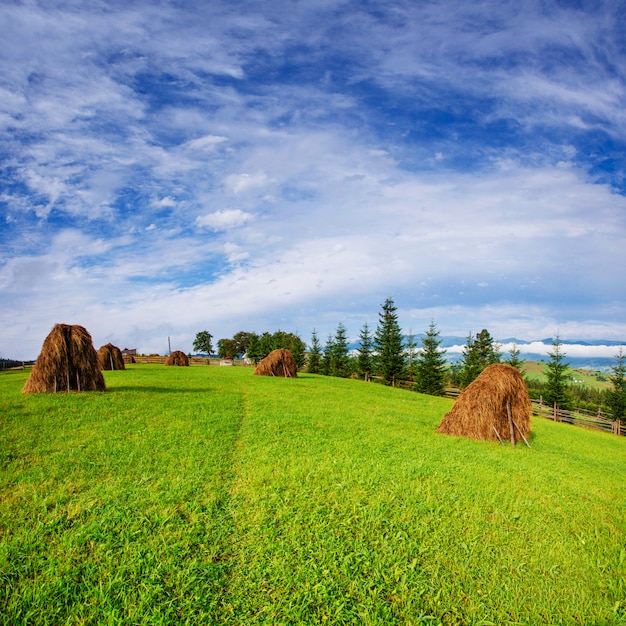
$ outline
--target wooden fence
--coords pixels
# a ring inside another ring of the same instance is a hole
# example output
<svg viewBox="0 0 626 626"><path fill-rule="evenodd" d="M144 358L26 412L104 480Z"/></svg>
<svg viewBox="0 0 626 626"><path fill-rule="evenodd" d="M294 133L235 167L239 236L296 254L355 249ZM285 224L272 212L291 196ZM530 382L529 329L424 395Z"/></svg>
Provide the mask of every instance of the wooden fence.
<svg viewBox="0 0 626 626"><path fill-rule="evenodd" d="M618 435L626 435L626 429L622 427L620 420L614 420L611 414L600 409L595 412L577 409L571 411L548 406L544 404L539 400L533 400L533 414L545 418L560 422L568 423L607 432Z"/></svg>
<svg viewBox="0 0 626 626"><path fill-rule="evenodd" d="M572 411L568 411L547 406L539 400L532 400L533 408L533 415L549 419L560 422L567 423L607 432L617 435L626 436L626 427L621 424L620 420L614 420L609 412L599 410L595 412L578 409ZM405 389L411 390L415 387L415 382L402 380L396 382L394 386ZM457 388L446 388L445 394L447 398L455 399L460 395L461 390ZM379 376L372 376L371 379L379 381L384 380Z"/></svg>
<svg viewBox="0 0 626 626"><path fill-rule="evenodd" d="M598 409L598 411L589 411L582 409L576 409L571 411L548 406L543 404L541 400L532 399L533 411L533 415L549 419L560 422L567 423L612 433L613 434L626 436L626 428L624 428L619 420L614 420L609 412ZM450 388L446 390L446 396L454 399L461 393L461 389Z"/></svg>
<svg viewBox="0 0 626 626"><path fill-rule="evenodd" d="M152 356L134 355L132 358L134 363L153 364L164 364L167 358L168 357L162 356ZM129 361L124 361L130 363L130 359Z"/></svg>
<svg viewBox="0 0 626 626"><path fill-rule="evenodd" d="M133 362L144 364L164 364L168 356L152 355L148 356L142 355L133 355ZM208 357L193 356L189 359L190 364L197 365L203 364L204 365L219 365L224 362L217 358L213 358L209 361ZM236 359L230 364L235 365L250 365L243 360ZM131 363L130 358L124 357L125 363Z"/></svg>

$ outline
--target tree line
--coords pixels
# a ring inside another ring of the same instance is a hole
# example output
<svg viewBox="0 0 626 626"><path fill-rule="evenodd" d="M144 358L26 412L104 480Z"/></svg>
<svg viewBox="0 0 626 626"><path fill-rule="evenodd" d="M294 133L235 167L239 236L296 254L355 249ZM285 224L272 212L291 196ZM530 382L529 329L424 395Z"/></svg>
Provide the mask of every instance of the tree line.
<svg viewBox="0 0 626 626"><path fill-rule="evenodd" d="M306 344L297 334L289 333L280 330L273 333L265 332L260 335L253 332L240 331L231 338L222 338L217 341L217 351L219 358L230 359L240 358L244 356L256 364L275 349L286 349L290 350L300 370L306 363ZM213 336L207 330L197 333L193 345L195 351L205 353L210 356L214 350L212 342Z"/></svg>
<svg viewBox="0 0 626 626"><path fill-rule="evenodd" d="M218 355L222 358L235 358L245 356L256 364L275 349L283 348L291 351L298 367L310 373L331 376L360 378L366 381L375 378L394 387L399 381L410 382L414 391L439 396L445 395L447 386L466 388L489 364L506 363L523 372L519 349L515 345L505 358L498 345L486 328L474 335L469 332L459 363L448 364L436 324L433 320L418 342L411 331L405 338L398 321L397 310L393 298L387 298L381 307L376 328L372 330L366 321L360 331L358 346L354 354L350 353L346 328L340 321L334 334L329 334L324 345L313 328L309 347L297 334L282 332L257 334L242 331L227 339L220 339L217 343ZM556 336L544 371L546 380L541 383L525 379L531 395L540 394L545 403L564 409L571 408L574 401L581 402L580 394L586 391L569 385L570 371L561 342ZM610 379L614 387L604 393L603 401L616 419L626 420L626 358L621 346ZM193 345L194 350L213 354L212 335L205 330L197 334ZM587 396L586 402L593 401Z"/></svg>
<svg viewBox="0 0 626 626"><path fill-rule="evenodd" d="M544 403L557 409L570 410L575 407L594 410L605 409L609 411L614 419L626 421L626 354L620 345L609 379L612 386L607 389L591 389L569 384L572 378L570 366L565 359L566 355L558 336L552 344L552 351L548 353L549 359L544 370L546 381L526 380L530 395L535 398L541 398Z"/></svg>

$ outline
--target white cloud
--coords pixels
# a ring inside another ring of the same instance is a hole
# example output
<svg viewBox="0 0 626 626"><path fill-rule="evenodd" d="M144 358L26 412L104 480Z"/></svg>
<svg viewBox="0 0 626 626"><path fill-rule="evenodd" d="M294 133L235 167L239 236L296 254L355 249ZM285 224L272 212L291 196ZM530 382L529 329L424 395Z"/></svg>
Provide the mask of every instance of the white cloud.
<svg viewBox="0 0 626 626"><path fill-rule="evenodd" d="M249 173L234 174L227 176L225 180L225 184L233 193L238 194L252 190L266 187L270 181L264 171L259 171L250 175Z"/></svg>
<svg viewBox="0 0 626 626"><path fill-rule="evenodd" d="M213 151L216 146L228 141L228 138L220 136L206 135L189 141L185 143L183 147L193 150L208 151Z"/></svg>
<svg viewBox="0 0 626 626"><path fill-rule="evenodd" d="M254 217L253 214L237 209L225 209L196 217L196 224L203 228L208 228L217 231L229 230L244 225Z"/></svg>
<svg viewBox="0 0 626 626"><path fill-rule="evenodd" d="M567 362L567 357L576 358L613 358L619 352L619 347L611 345L562 344L560 349ZM506 356L514 347L524 353L541 355L548 357L549 353L554 352L554 346L550 343L546 343L539 341L535 341L528 343L504 343L498 344L500 351ZM461 354L466 345L455 345L445 348L451 354Z"/></svg>
<svg viewBox="0 0 626 626"><path fill-rule="evenodd" d="M218 335L255 323L258 330L297 326L305 334L315 325L324 335L341 321L375 323L377 307L390 294L406 313L403 324L425 329L432 316L448 335L486 327L496 336L555 336L617 338L625 336L622 269L626 262L626 202L624 198L624 63L616 14L534 5L445 3L377 3L376 9L352 3L259 4L242 13L217 0L198 12L188 3L143 7L117 4L1 4L0 20L8 25L0 78L0 134L0 148L6 167L0 190L0 210L4 212L0 285L5 304L0 323L19 335L37 333L60 319L83 315L97 333L131 344L135 336L155 350L164 330L191 334L198 324L210 323ZM32 305L36 297L54 304L44 309ZM250 312L250 317L234 318L232 310Z"/></svg>
<svg viewBox="0 0 626 626"><path fill-rule="evenodd" d="M173 198L168 196L154 202L154 206L161 208L171 208L177 206L177 202Z"/></svg>

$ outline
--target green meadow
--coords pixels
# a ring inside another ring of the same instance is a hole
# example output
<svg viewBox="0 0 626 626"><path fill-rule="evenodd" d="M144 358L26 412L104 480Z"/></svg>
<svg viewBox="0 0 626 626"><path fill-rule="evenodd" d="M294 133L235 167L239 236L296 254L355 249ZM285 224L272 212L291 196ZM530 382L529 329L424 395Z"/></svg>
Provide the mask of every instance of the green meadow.
<svg viewBox="0 0 626 626"><path fill-rule="evenodd" d="M608 378L612 375L607 373L601 374L601 379L598 378L598 372L579 368L569 368L568 377L572 385L574 378L577 384L582 384L590 388L603 389L612 389L613 386ZM540 361L524 361L523 368L526 378L546 382L546 362Z"/></svg>
<svg viewBox="0 0 626 626"><path fill-rule="evenodd" d="M464 624L626 624L626 439L534 417L530 449L437 435L434 430L453 402L371 383L302 374L298 379L256 378L250 368L234 367L131 365L126 371L106 372L107 393L21 395L28 371L0 373L0 624Z"/></svg>

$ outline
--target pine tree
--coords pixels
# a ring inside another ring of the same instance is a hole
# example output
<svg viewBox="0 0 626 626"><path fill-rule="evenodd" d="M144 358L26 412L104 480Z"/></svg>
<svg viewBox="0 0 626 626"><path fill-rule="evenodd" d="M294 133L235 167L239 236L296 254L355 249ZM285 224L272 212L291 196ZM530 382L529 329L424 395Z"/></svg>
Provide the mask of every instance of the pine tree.
<svg viewBox="0 0 626 626"><path fill-rule="evenodd" d="M489 365L500 362L501 356L498 345L494 341L487 329L482 329L476 336L474 347L478 354L478 360L481 366L481 371Z"/></svg>
<svg viewBox="0 0 626 626"><path fill-rule="evenodd" d="M544 396L544 400L549 406L553 406L557 408L566 409L571 405L571 397L569 393L567 381L569 369L569 364L564 361L566 355L562 350L562 345L557 334L556 338L552 344L554 350L548 353L550 360L547 364L545 369L546 381Z"/></svg>
<svg viewBox="0 0 626 626"><path fill-rule="evenodd" d="M306 361L305 350L306 352L306 345L296 333L289 333L287 337L287 347L291 352L298 369L301 369L305 365Z"/></svg>
<svg viewBox="0 0 626 626"><path fill-rule="evenodd" d="M439 333L433 320L431 322L429 328L422 340L422 349L417 358L417 382L415 387L418 392L439 396L445 395L446 365L445 354L445 350L440 350L441 340L438 339Z"/></svg>
<svg viewBox="0 0 626 626"><path fill-rule="evenodd" d="M411 328L407 337L405 346L406 362L406 378L410 381L415 381L417 374L417 358L418 354L417 349L417 342Z"/></svg>
<svg viewBox="0 0 626 626"><path fill-rule="evenodd" d="M326 376L330 376L332 367L332 355L334 348L334 340L332 334L329 334L328 337L327 342L323 350L321 364L321 373Z"/></svg>
<svg viewBox="0 0 626 626"><path fill-rule="evenodd" d="M377 370L382 376L386 384L393 386L404 370L404 356L402 336L396 312L397 309L392 298L387 298L379 315L379 323L375 335L374 343L377 354Z"/></svg>
<svg viewBox="0 0 626 626"><path fill-rule="evenodd" d="M613 373L610 377L613 387L608 394L607 402L610 409L615 420L626 421L626 355L623 350L623 346L620 346L619 351L615 358L617 362L611 369Z"/></svg>
<svg viewBox="0 0 626 626"><path fill-rule="evenodd" d="M478 352L475 348L475 342L473 334L470 332L466 339L466 344L463 349L462 353L461 366L458 377L459 384L461 388L464 388L470 384L480 373L482 371Z"/></svg>
<svg viewBox="0 0 626 626"><path fill-rule="evenodd" d="M492 364L500 362L501 354L498 348L490 334L486 329L482 329L474 338L470 331L467 339L467 343L463 351L463 356L462 367L460 375L460 383L462 387L465 387L475 380L482 371L487 367Z"/></svg>
<svg viewBox="0 0 626 626"><path fill-rule="evenodd" d="M359 374L367 381L371 375L373 370L373 347L372 338L370 334L369 328L367 323L365 323L359 335L360 342L360 346L358 350L358 354L357 365Z"/></svg>
<svg viewBox="0 0 626 626"><path fill-rule="evenodd" d="M331 375L339 377L347 377L349 373L349 364L347 334L345 326L340 322L337 328L332 344L330 370Z"/></svg>
<svg viewBox="0 0 626 626"><path fill-rule="evenodd" d="M516 344L513 344L509 352L509 357L506 362L507 364L512 366L519 370L522 375L524 374L523 366L523 362L520 358L520 351Z"/></svg>
<svg viewBox="0 0 626 626"><path fill-rule="evenodd" d="M315 374L320 373L321 369L321 357L322 353L321 346L316 330L313 328L309 354L307 372Z"/></svg>

